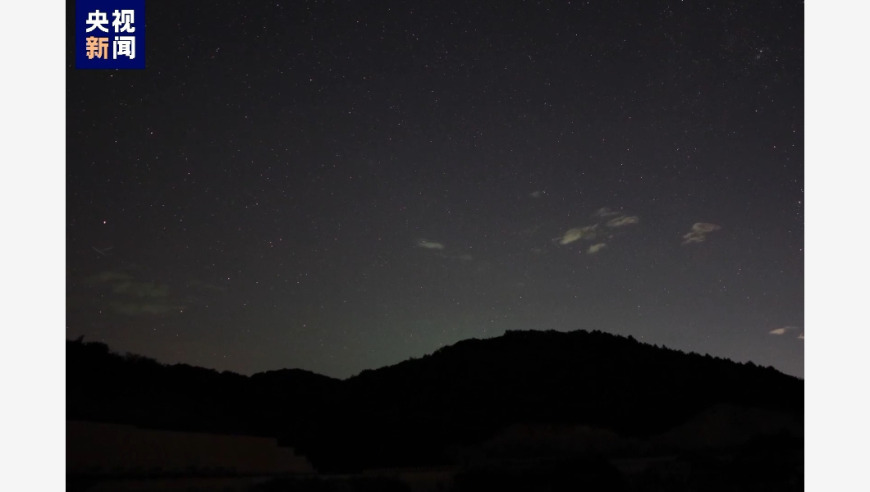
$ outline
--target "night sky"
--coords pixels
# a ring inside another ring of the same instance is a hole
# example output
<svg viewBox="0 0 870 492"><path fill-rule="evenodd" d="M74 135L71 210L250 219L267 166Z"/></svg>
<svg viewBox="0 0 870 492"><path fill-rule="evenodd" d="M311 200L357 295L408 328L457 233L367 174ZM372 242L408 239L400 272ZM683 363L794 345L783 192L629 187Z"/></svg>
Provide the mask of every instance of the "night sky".
<svg viewBox="0 0 870 492"><path fill-rule="evenodd" d="M795 1L407 2L220 1L168 2L147 1L146 70L75 70L70 31L66 76L66 334L171 363L180 362L246 374L291 366L341 378L424 354L466 338L499 336L507 330L602 330L681 350L755 363L804 377L804 5Z"/></svg>

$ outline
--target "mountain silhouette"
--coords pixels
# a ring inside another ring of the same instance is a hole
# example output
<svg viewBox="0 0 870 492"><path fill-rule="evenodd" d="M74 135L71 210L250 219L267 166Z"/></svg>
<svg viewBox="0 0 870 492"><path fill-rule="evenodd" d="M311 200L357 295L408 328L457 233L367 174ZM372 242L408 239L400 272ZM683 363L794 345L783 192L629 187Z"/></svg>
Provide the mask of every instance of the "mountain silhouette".
<svg viewBox="0 0 870 492"><path fill-rule="evenodd" d="M690 354L638 342L630 337L581 330L572 332L510 331L497 338L464 340L428 355L339 380L295 368L246 376L183 365L165 365L141 356L113 354L105 344L67 341L67 419L131 424L153 428L272 436L306 456L319 471L354 471L382 467L460 464L469 460L566 453L646 453L740 445L761 435L787 435L802 440L804 381L752 363L741 364L707 355Z"/></svg>

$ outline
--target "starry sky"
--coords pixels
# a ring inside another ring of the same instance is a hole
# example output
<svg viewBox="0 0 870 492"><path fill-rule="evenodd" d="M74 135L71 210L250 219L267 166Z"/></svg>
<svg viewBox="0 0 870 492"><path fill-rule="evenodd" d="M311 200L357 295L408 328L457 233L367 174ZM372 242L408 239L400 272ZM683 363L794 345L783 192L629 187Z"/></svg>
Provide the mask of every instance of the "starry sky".
<svg viewBox="0 0 870 492"><path fill-rule="evenodd" d="M156 2L147 1L146 70L76 70L69 27L66 78L66 335L107 343L114 350L245 374L294 366L339 378L425 354L466 338L499 336L507 330L600 330L682 350L755 363L804 377L804 5L793 1L414 2L219 1Z"/></svg>

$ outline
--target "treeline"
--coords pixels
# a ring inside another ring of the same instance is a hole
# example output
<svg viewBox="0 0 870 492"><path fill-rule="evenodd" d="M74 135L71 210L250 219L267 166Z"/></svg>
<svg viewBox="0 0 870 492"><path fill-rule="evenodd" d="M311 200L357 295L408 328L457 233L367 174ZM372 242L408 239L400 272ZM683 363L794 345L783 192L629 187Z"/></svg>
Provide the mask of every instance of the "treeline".
<svg viewBox="0 0 870 492"><path fill-rule="evenodd" d="M275 436L275 430L282 422L308 420L316 402L323 401L341 382L335 379L298 369L289 369L259 373L250 377L227 371L222 372L184 364L166 365L140 355L112 353L107 345L97 342L67 341L67 419L131 424L162 429Z"/></svg>

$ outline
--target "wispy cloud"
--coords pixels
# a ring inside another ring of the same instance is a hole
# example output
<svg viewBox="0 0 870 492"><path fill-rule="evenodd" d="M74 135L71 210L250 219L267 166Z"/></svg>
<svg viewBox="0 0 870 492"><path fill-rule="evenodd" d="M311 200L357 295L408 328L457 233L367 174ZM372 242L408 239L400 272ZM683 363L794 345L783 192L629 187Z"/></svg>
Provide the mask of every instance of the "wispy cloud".
<svg viewBox="0 0 870 492"><path fill-rule="evenodd" d="M616 216L621 214L620 212L612 210L606 207L602 207L597 210L593 214L594 217L604 218Z"/></svg>
<svg viewBox="0 0 870 492"><path fill-rule="evenodd" d="M208 291L225 293L228 289L226 287L207 282L205 282L195 279L194 279L187 282L186 287L194 289L200 291Z"/></svg>
<svg viewBox="0 0 870 492"><path fill-rule="evenodd" d="M416 244L417 246L425 249L442 250L446 247L440 242L431 241L424 239L419 239Z"/></svg>
<svg viewBox="0 0 870 492"><path fill-rule="evenodd" d="M683 238L684 240L682 244L684 245L694 243L700 243L705 241L705 237L703 234L691 233L691 232L684 235Z"/></svg>
<svg viewBox="0 0 870 492"><path fill-rule="evenodd" d="M159 315L183 311L184 306L177 305L165 302L147 302L125 301L111 302L110 307L115 313L130 316L153 315Z"/></svg>
<svg viewBox="0 0 870 492"><path fill-rule="evenodd" d="M560 245L566 245L581 239L592 239L596 237L598 224L576 228L572 228L566 231L561 238L557 238Z"/></svg>
<svg viewBox="0 0 870 492"><path fill-rule="evenodd" d="M769 334L779 336L783 335L791 331L797 330L798 328L794 326L784 326L769 331ZM802 338L803 334L801 333L797 338Z"/></svg>
<svg viewBox="0 0 870 492"><path fill-rule="evenodd" d="M109 283L117 281L123 281L132 280L134 277L128 273L116 271L104 271L87 278L86 281L93 284Z"/></svg>
<svg viewBox="0 0 870 492"><path fill-rule="evenodd" d="M612 228L621 227L629 225L636 224L639 222L639 217L635 216L630 216L625 215L609 220L605 225Z"/></svg>
<svg viewBox="0 0 870 492"><path fill-rule="evenodd" d="M172 299L170 285L149 280L142 280L132 273L124 271L104 271L87 278L86 282L97 288L101 289L106 297L107 307L114 313L127 316L158 315L183 310L184 306Z"/></svg>
<svg viewBox="0 0 870 492"><path fill-rule="evenodd" d="M718 225L710 223L699 223L701 222L693 224L692 229L693 232L703 233L707 233L719 230L722 227Z"/></svg>
<svg viewBox="0 0 870 492"><path fill-rule="evenodd" d="M720 230L721 226L711 223L697 222L692 225L691 231L683 235L683 245L694 243L700 243L705 241L707 234Z"/></svg>
<svg viewBox="0 0 870 492"><path fill-rule="evenodd" d="M129 280L115 282L112 286L112 291L117 294L123 294L140 298L160 298L169 296L169 289L168 285L151 282L144 282Z"/></svg>
<svg viewBox="0 0 870 492"><path fill-rule="evenodd" d="M600 251L606 247L606 243L597 243L590 246L589 247L587 251L588 254L594 254Z"/></svg>

